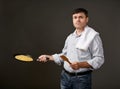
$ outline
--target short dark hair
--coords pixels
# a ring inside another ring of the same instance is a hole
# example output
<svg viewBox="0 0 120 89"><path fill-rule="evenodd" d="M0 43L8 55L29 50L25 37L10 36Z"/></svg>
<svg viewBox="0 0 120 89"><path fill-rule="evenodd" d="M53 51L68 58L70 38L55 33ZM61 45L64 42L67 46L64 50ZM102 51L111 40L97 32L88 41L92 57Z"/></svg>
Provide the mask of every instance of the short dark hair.
<svg viewBox="0 0 120 89"><path fill-rule="evenodd" d="M72 13L72 16L74 14L81 13L81 12L85 14L87 18L88 16L88 11L86 9L82 8L76 8L78 9L74 9Z"/></svg>

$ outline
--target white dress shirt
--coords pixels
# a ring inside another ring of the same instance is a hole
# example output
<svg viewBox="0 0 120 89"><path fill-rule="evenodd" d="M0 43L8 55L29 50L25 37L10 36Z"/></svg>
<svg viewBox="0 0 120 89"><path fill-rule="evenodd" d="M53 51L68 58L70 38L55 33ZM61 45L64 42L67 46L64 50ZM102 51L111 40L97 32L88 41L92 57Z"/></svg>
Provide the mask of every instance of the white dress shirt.
<svg viewBox="0 0 120 89"><path fill-rule="evenodd" d="M77 48L76 49L76 45L81 37L82 34L78 36L76 33L76 31L74 31L74 32L70 34L67 38L65 42L64 49L63 47L62 53L59 54L55 53L57 54L53 54L54 62L60 65L63 63L64 63L63 65L66 70L70 72L83 72L88 70L92 70L100 68L104 62L104 58L103 47L101 39L99 35L96 35L90 44L87 50L81 50ZM87 61L93 68L94 69L90 68L81 68L77 70L72 69L69 64L70 63L66 63L68 62L62 60L60 57L60 55L64 55L68 58L70 62L80 62Z"/></svg>

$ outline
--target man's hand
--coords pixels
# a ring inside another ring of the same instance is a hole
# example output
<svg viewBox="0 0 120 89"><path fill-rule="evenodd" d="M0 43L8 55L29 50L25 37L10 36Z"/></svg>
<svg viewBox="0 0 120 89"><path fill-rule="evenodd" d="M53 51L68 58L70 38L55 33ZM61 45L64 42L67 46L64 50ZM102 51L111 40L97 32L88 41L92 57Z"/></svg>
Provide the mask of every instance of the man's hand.
<svg viewBox="0 0 120 89"><path fill-rule="evenodd" d="M54 60L52 56L50 55L40 55L37 60L37 61L42 62L47 62L48 60L52 60L50 61Z"/></svg>
<svg viewBox="0 0 120 89"><path fill-rule="evenodd" d="M80 68L91 68L93 67L89 64L87 63L89 62L74 62L69 65L75 70L78 70Z"/></svg>
<svg viewBox="0 0 120 89"><path fill-rule="evenodd" d="M77 70L81 67L79 67L79 62L74 62L69 65L75 70Z"/></svg>

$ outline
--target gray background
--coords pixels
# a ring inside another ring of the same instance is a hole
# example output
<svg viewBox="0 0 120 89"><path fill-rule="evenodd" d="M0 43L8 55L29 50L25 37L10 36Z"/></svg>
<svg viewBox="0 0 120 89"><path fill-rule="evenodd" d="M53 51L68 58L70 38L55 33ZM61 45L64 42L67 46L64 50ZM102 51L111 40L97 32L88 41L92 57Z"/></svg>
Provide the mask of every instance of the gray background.
<svg viewBox="0 0 120 89"><path fill-rule="evenodd" d="M119 66L120 59L119 55L120 43L119 37L120 38L119 32L120 34L120 1L118 0L0 0L0 89L60 89L59 85L60 77L61 67L57 65L53 62L45 63L45 64L34 61L29 63L19 61L14 59L13 55L17 53L22 53L32 55L36 60L39 55L44 54L52 54L61 52L64 45L64 41L69 34L74 31L72 24L71 12L74 8L81 7L86 8L89 12L89 19L90 17L89 25L95 29L100 33L103 43L105 56L105 64L98 70L94 71L93 76L93 89L120 89L120 83L119 85L120 77L120 71Z"/></svg>

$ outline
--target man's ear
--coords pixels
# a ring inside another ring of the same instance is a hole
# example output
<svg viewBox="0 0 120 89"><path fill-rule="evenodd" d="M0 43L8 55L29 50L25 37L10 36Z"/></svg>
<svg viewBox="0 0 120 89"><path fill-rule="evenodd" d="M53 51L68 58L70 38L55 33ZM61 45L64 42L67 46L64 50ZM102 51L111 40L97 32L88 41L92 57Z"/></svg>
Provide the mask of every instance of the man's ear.
<svg viewBox="0 0 120 89"><path fill-rule="evenodd" d="M89 20L89 19L87 16L87 24Z"/></svg>

